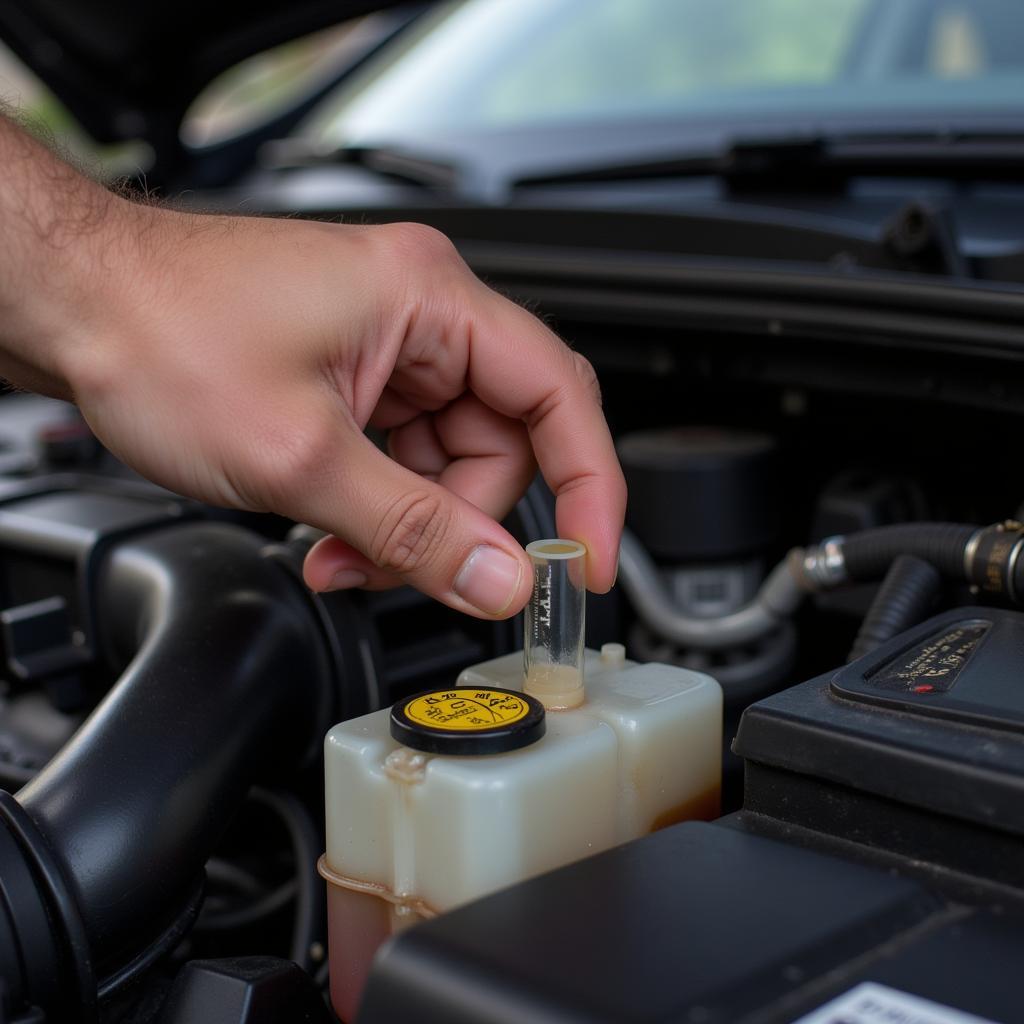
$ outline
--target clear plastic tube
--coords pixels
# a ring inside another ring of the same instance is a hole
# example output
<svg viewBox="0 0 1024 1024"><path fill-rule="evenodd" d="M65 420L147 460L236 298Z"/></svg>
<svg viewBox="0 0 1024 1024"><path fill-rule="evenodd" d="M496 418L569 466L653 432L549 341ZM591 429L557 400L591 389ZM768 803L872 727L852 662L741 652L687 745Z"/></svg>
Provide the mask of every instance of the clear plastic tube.
<svg viewBox="0 0 1024 1024"><path fill-rule="evenodd" d="M524 690L552 710L576 707L583 702L583 655L586 587L585 578L586 547L579 542L560 539L535 540L525 548L533 564L534 576L533 592L525 613L524 644Z"/></svg>

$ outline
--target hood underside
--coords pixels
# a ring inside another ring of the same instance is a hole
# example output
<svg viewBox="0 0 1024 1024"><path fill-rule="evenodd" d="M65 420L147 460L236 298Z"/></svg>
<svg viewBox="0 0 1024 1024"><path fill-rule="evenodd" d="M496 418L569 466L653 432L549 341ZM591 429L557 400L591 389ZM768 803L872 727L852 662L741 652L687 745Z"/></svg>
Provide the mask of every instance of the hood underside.
<svg viewBox="0 0 1024 1024"><path fill-rule="evenodd" d="M5 0L0 6L0 38L40 77L95 139L105 143L141 138L159 144L168 133L176 132L188 104L213 77L247 57L310 32L376 11L399 6L401 0L248 0L244 3L203 0L177 0L173 3L142 3L137 0Z"/></svg>

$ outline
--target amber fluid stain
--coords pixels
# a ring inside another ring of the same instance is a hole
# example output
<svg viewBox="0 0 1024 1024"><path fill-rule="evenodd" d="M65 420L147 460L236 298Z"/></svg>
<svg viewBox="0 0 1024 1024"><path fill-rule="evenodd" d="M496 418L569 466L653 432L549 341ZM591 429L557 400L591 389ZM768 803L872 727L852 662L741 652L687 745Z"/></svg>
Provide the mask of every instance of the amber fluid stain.
<svg viewBox="0 0 1024 1024"><path fill-rule="evenodd" d="M664 812L655 819L651 826L652 832L689 820L711 821L720 816L721 799L720 786L716 784L693 798Z"/></svg>

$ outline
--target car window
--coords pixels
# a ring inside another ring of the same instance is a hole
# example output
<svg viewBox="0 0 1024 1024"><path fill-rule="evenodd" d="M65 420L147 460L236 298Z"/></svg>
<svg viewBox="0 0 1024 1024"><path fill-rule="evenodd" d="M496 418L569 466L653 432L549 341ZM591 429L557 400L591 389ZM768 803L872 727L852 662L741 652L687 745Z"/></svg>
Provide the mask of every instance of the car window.
<svg viewBox="0 0 1024 1024"><path fill-rule="evenodd" d="M535 119L552 113L591 116L609 111L672 110L680 99L706 90L722 90L768 83L787 84L822 82L835 77L841 69L844 45L867 0L822 0L803 12L790 0L722 0L712 5L702 0L600 0L582 18L576 4L521 54L519 59L478 94L478 116L491 121Z"/></svg>
<svg viewBox="0 0 1024 1024"><path fill-rule="evenodd" d="M1024 85L1024 22L1017 0L466 0L435 12L407 39L330 99L309 126L310 132L336 144L384 135L421 134L435 128L485 128L639 115L661 116L780 110L887 109L895 105L939 110L956 105L1018 109Z"/></svg>

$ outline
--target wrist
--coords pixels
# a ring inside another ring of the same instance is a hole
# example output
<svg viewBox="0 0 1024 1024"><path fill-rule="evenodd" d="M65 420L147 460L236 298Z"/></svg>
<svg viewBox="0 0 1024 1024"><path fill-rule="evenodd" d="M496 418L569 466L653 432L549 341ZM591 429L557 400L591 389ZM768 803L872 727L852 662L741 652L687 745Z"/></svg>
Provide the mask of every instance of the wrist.
<svg viewBox="0 0 1024 1024"><path fill-rule="evenodd" d="M45 323L36 323L44 355L64 398L77 401L118 378L117 365L124 369L125 349L143 331L142 315L154 284L151 268L166 214L159 208L129 201L106 191L93 229L73 243L55 288L46 290L55 301Z"/></svg>
<svg viewBox="0 0 1024 1024"><path fill-rule="evenodd" d="M0 373L14 384L57 397L73 399L76 372L111 332L130 285L127 279L133 271L132 226L145 208L137 207L94 183L76 177L73 199L68 199L66 211L56 202L25 229L16 256L5 269L0 299L3 325L0 331Z"/></svg>

